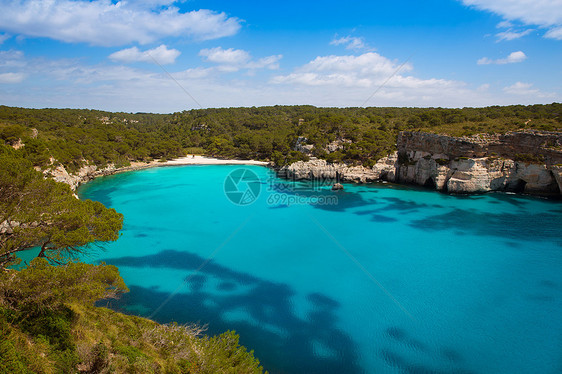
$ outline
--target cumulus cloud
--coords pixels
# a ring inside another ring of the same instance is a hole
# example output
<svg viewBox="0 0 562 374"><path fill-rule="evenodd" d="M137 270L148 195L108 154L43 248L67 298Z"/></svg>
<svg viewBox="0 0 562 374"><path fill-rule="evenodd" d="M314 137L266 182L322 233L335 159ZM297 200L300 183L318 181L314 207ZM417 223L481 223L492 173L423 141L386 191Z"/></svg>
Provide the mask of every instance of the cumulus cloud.
<svg viewBox="0 0 562 374"><path fill-rule="evenodd" d="M262 58L254 61L250 53L244 50L231 48L227 49L223 49L221 46L209 49L202 49L199 53L199 55L209 62L214 63L219 65L219 70L227 72L234 72L243 69L251 69L249 70L268 68L266 69L274 70L279 68L279 61L282 57L282 55L274 55Z"/></svg>
<svg viewBox="0 0 562 374"><path fill-rule="evenodd" d="M129 48L118 51L110 55L109 58L114 61L127 63L138 62L142 62L155 63L163 65L169 64L173 64L181 52L175 49L169 49L163 44L158 47L145 51L141 51L136 47Z"/></svg>
<svg viewBox="0 0 562 374"><path fill-rule="evenodd" d="M478 60L477 63L479 65L498 64L501 65L503 64L518 63L522 62L527 59L527 57L524 52L520 51L516 51L509 54L506 58L493 60L486 57L484 57Z"/></svg>
<svg viewBox="0 0 562 374"><path fill-rule="evenodd" d="M518 21L528 25L536 25L548 29L544 36L547 38L562 40L562 31L558 32L556 30L562 28L562 0L460 0L466 5L474 7L478 9L492 12L501 16L507 21Z"/></svg>
<svg viewBox="0 0 562 374"><path fill-rule="evenodd" d="M436 78L424 79L404 74L414 69L410 64L402 65L372 51L358 56L319 56L307 64L300 67L290 74L272 77L271 83L281 85L289 85L295 87L306 87L320 97L325 96L329 92L347 103L352 102L354 106L377 102L379 106L383 102L387 105L428 105L446 97L468 97L466 84L462 82Z"/></svg>
<svg viewBox="0 0 562 374"><path fill-rule="evenodd" d="M16 73L10 72L8 73L1 73L0 76L0 84L11 84L18 83L22 82L25 78L25 74L21 73Z"/></svg>
<svg viewBox="0 0 562 374"><path fill-rule="evenodd" d="M397 69L399 65L373 51L357 56L350 55L344 56L319 56L305 65L297 69L292 73L288 75L282 75L274 77L272 83L296 83L314 86L321 85L336 85L369 87L382 82L392 75ZM412 69L411 65L407 64L401 69L407 71Z"/></svg>
<svg viewBox="0 0 562 374"><path fill-rule="evenodd" d="M207 61L219 64L236 65L243 64L250 60L250 54L243 50L230 48L228 49L224 49L220 47L209 49L202 49L199 53L200 56L204 57Z"/></svg>
<svg viewBox="0 0 562 374"><path fill-rule="evenodd" d="M368 47L365 43L363 39L364 38L358 37L347 36L345 37L337 38L337 37L333 39L330 43L331 45L335 45L337 46L341 45L345 45L345 48L348 49L353 50L357 50L368 49Z"/></svg>
<svg viewBox="0 0 562 374"><path fill-rule="evenodd" d="M144 2L122 1L114 3L109 0L94 0L90 1L76 0L0 0L2 11L0 15L0 27L11 33L32 37L45 37L70 43L81 42L102 46L116 46L134 43L147 44L167 36L181 36L204 40L219 38L237 33L241 26L238 18L229 17L224 13L219 13L204 9L183 13L169 1L158 1Z"/></svg>

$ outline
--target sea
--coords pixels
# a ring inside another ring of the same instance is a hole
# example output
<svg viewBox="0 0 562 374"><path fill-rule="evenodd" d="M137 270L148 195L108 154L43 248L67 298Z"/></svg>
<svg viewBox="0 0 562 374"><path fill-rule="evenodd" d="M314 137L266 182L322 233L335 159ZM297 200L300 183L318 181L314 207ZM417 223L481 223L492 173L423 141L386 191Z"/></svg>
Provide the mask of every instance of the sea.
<svg viewBox="0 0 562 374"><path fill-rule="evenodd" d="M200 165L154 168L99 178L78 188L79 198L96 200L124 214L124 226L119 240L89 249L84 261L117 265L130 291L118 300L103 300L98 304L161 322L196 323L207 326L207 334L214 335L233 329L240 335L240 343L249 348L270 373L521 373L562 374L562 201L503 193L475 195L448 195L431 190L387 183L343 184L344 190L331 191L332 181L292 181L278 178L272 169L258 166Z"/></svg>

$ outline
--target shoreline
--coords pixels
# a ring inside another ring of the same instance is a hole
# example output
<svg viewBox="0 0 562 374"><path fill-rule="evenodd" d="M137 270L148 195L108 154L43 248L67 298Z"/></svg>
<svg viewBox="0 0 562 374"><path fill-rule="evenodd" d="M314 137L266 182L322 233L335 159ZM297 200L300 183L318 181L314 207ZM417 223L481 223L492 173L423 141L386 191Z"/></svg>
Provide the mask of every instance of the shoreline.
<svg viewBox="0 0 562 374"><path fill-rule="evenodd" d="M148 162L131 162L129 166L118 168L97 170L92 176L92 178L80 183L81 184L85 183L90 180L97 177L132 171L140 170L157 167L181 166L196 165L244 165L267 166L271 164L265 161L230 159L221 159L197 155L191 155L170 160L163 162L156 160Z"/></svg>
<svg viewBox="0 0 562 374"><path fill-rule="evenodd" d="M192 155L162 162L156 160L149 162L132 162L127 166L116 168L114 164L102 169L97 169L96 165L83 166L77 173L69 174L62 164L53 169L48 170L46 174L56 181L68 184L74 192L79 186L99 177L117 174L125 172L141 170L157 167L185 166L192 165L243 165L270 166L269 162L252 160L222 159L195 155Z"/></svg>
<svg viewBox="0 0 562 374"><path fill-rule="evenodd" d="M177 166L198 165L246 165L267 166L271 163L264 161L231 159L221 159L197 155L192 155L178 158L162 162L156 160L149 162L131 162L130 166L113 169L112 173L116 173L129 171L140 170L155 167Z"/></svg>

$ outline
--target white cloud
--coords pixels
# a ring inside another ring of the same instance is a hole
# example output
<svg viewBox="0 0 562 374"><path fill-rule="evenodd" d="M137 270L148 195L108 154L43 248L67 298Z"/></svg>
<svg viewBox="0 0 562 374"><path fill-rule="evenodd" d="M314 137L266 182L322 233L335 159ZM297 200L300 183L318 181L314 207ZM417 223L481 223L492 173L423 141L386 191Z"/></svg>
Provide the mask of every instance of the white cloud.
<svg viewBox="0 0 562 374"><path fill-rule="evenodd" d="M22 51L12 50L6 51L0 51L0 68L7 68L20 67L25 64L24 59L24 55Z"/></svg>
<svg viewBox="0 0 562 374"><path fill-rule="evenodd" d="M368 47L365 43L362 37L357 37L345 36L347 37L335 38L329 43L332 45L345 45L345 48L348 49L353 50L357 50L368 49Z"/></svg>
<svg viewBox="0 0 562 374"><path fill-rule="evenodd" d="M256 61L251 61L245 66L249 69L259 69L266 68L272 70L280 69L279 68L279 61L282 57L282 55L274 55L262 58L261 58Z"/></svg>
<svg viewBox="0 0 562 374"><path fill-rule="evenodd" d="M413 69L410 64L406 64L400 69L401 65L373 52L369 52L358 56L319 56L312 61L287 75L279 75L272 78L271 83L275 84L292 86L295 91L303 89L314 92L311 97L321 98L331 94L330 104L337 102L336 97L347 105L354 106L362 105L367 101L367 105L407 105L422 106L435 105L439 101L447 101L451 98L466 98L470 96L464 82L433 78L423 79L403 74ZM370 99L375 94L374 99Z"/></svg>
<svg viewBox="0 0 562 374"><path fill-rule="evenodd" d="M221 47L218 47L210 49L204 49L199 52L199 55L205 58L207 61L219 64L233 65L237 65L244 64L251 58L249 53L243 50L230 48L225 50Z"/></svg>
<svg viewBox="0 0 562 374"><path fill-rule="evenodd" d="M562 0L460 0L466 5L482 10L490 11L501 16L507 21L518 21L528 25L535 25L548 29L544 37L562 40L562 32L556 32L562 25Z"/></svg>
<svg viewBox="0 0 562 374"><path fill-rule="evenodd" d="M3 44L6 40L10 38L10 35L6 34L0 34L0 45Z"/></svg>
<svg viewBox="0 0 562 374"><path fill-rule="evenodd" d="M512 22L503 20L505 21L503 21L499 22L496 26L496 28L512 28L514 26Z"/></svg>
<svg viewBox="0 0 562 374"><path fill-rule="evenodd" d="M513 40L518 39L527 35L534 31L534 29L529 29L521 31L515 31L511 29L509 30L497 33L496 36L500 42L504 40L509 41Z"/></svg>
<svg viewBox="0 0 562 374"><path fill-rule="evenodd" d="M561 27L551 28L550 31L549 29L545 35L545 37L553 39L562 40L562 25Z"/></svg>
<svg viewBox="0 0 562 374"><path fill-rule="evenodd" d="M550 98L554 99L557 95L553 93L544 92L532 86L534 85L530 83L526 83L518 81L512 85L503 88L503 92L514 95L531 97L538 98Z"/></svg>
<svg viewBox="0 0 562 374"><path fill-rule="evenodd" d="M0 102L6 105L33 107L55 107L88 108L132 112L172 112L199 107L177 84L178 83L204 107L227 107L273 105L301 105L305 104L340 107L362 105L369 98L366 105L387 106L431 106L452 107L548 103L562 100L562 95L546 94L525 83L501 90L486 86L472 88L464 82L435 78L424 79L410 75L414 68L409 64L393 76L400 63L375 54L365 54L361 56L326 56L320 57L282 77L296 75L302 82L289 79L276 83L250 78L247 74L227 75L221 74L220 65L193 67L177 72L171 71L172 78L157 69L146 69L107 63L89 64L81 59L52 59L27 57L18 51L0 51L0 74L21 74L18 76L4 75L5 79L13 81L25 78L20 84L5 84L0 91ZM383 85L390 75L390 80Z"/></svg>
<svg viewBox="0 0 562 374"><path fill-rule="evenodd" d="M533 94L537 94L540 90L530 88L533 86L531 83L516 82L516 83L510 86L506 87L503 88L503 91L507 93L521 95Z"/></svg>
<svg viewBox="0 0 562 374"><path fill-rule="evenodd" d="M14 73L10 72L8 73L1 73L0 76L0 84L11 84L18 83L22 82L25 78L25 74L21 73Z"/></svg>
<svg viewBox="0 0 562 374"><path fill-rule="evenodd" d="M489 90L490 88L490 84L486 83L481 85L476 89L479 91L480 91L484 92Z"/></svg>
<svg viewBox="0 0 562 374"><path fill-rule="evenodd" d="M0 27L11 33L24 35L30 37L45 37L66 42L84 42L92 45L109 46L116 46L134 43L146 44L168 36L181 36L204 40L233 35L240 29L240 20L228 16L224 13L219 13L204 9L183 13L172 5L173 1L156 1L144 2L122 1L115 3L109 0L0 0L1 9L0 16ZM153 8L156 3L162 6Z"/></svg>
<svg viewBox="0 0 562 374"><path fill-rule="evenodd" d="M279 61L282 57L282 55L274 55L262 58L254 62L250 53L244 50L231 48L227 49L223 49L221 46L209 49L202 49L199 53L205 60L219 65L218 70L225 72L233 72L238 71L241 69L251 69L249 70L268 68L266 69L274 70L279 68Z"/></svg>
<svg viewBox="0 0 562 374"><path fill-rule="evenodd" d="M114 61L127 63L138 62L146 62L154 64L156 63L162 65L173 64L181 52L175 49L169 49L163 44L151 50L141 51L136 47L129 48L118 51L110 55L109 58Z"/></svg>
<svg viewBox="0 0 562 374"><path fill-rule="evenodd" d="M492 60L486 57L481 58L477 62L478 65L498 64L500 65L504 64L517 63L522 62L527 59L527 57L524 52L520 51L516 51L509 54L506 58L494 60Z"/></svg>
<svg viewBox="0 0 562 374"><path fill-rule="evenodd" d="M288 75L274 77L272 83L296 83L314 86L321 85L336 85L370 87L381 83L393 74L397 69L399 65L380 55L374 52L370 52L357 56L350 55L346 56L319 56L307 64L297 69L292 73ZM407 71L412 69L411 65L407 64L401 70Z"/></svg>
<svg viewBox="0 0 562 374"><path fill-rule="evenodd" d="M192 68L179 72L171 74L176 79L181 80L185 80L202 79L207 78L211 76L215 73L215 68L203 68L199 67L197 68Z"/></svg>

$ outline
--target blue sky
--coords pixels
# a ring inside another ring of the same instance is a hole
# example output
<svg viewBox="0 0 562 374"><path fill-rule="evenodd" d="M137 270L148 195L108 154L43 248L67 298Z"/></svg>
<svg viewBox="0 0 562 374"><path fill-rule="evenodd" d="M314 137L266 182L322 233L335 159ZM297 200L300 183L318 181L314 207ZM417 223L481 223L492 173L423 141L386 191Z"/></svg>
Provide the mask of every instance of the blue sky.
<svg viewBox="0 0 562 374"><path fill-rule="evenodd" d="M27 107L89 108L116 111L165 113L196 108L304 104L341 107L358 106L457 107L562 102L562 0L519 0L333 1L204 1L139 0L135 1L83 0L0 0L0 104Z"/></svg>

